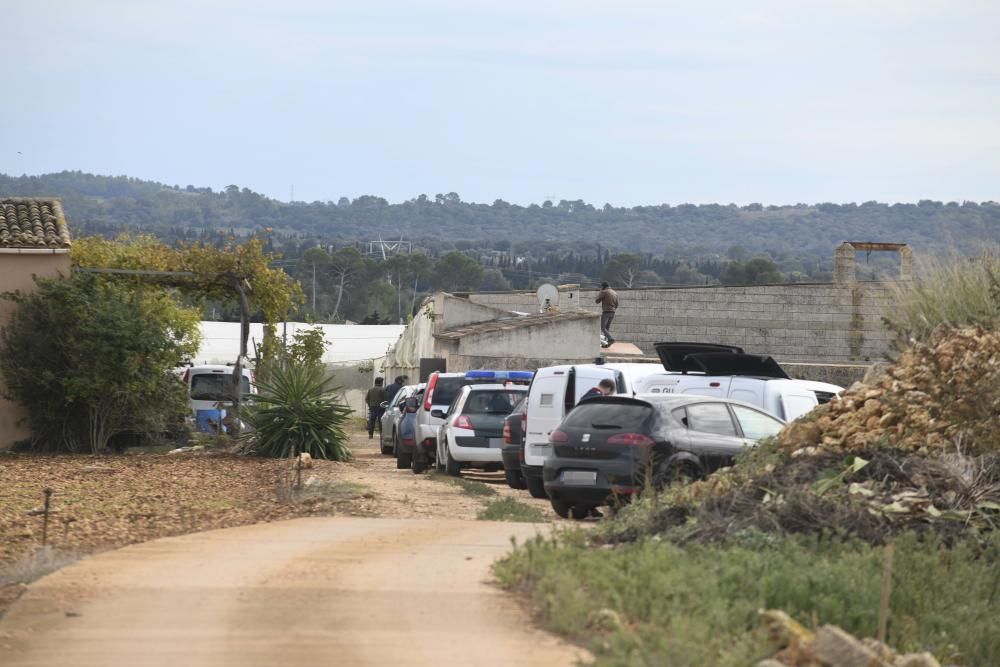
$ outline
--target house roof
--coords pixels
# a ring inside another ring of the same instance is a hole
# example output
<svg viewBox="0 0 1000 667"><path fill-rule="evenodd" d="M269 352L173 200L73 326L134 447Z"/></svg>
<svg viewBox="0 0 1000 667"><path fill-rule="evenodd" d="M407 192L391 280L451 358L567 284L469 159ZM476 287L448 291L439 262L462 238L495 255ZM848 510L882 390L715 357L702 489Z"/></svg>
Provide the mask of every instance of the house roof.
<svg viewBox="0 0 1000 667"><path fill-rule="evenodd" d="M67 223L60 202L55 199L15 198L0 198L0 248L38 248L43 249L68 248L71 242Z"/></svg>
<svg viewBox="0 0 1000 667"><path fill-rule="evenodd" d="M436 338L448 340L457 340L472 335L509 331L560 322L588 319L596 319L600 317L595 313L582 310L573 310L564 312L532 314L528 316L499 319L456 327L435 334Z"/></svg>

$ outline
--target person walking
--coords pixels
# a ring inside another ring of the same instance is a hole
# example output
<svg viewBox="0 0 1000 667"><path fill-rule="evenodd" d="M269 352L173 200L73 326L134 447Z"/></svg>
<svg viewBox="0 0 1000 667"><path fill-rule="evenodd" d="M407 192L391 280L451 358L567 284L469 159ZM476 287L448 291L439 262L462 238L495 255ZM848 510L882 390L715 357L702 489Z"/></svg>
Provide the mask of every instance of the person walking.
<svg viewBox="0 0 1000 667"><path fill-rule="evenodd" d="M384 380L382 377L376 377L374 386L369 389L366 395L365 399L368 409L368 429L369 439L372 439L377 423L381 434L381 428L380 419L384 411L381 404L386 400L383 386Z"/></svg>
<svg viewBox="0 0 1000 667"><path fill-rule="evenodd" d="M388 385L385 389L385 400L391 404L392 404L393 400L400 389L404 386L405 376L397 376L392 384Z"/></svg>
<svg viewBox="0 0 1000 667"><path fill-rule="evenodd" d="M610 332L610 328L615 316L619 303L618 297L615 291L611 289L608 282L602 282L600 290L594 302L600 304L602 308L601 325L601 333L603 338L602 347L606 348L613 344L615 340Z"/></svg>

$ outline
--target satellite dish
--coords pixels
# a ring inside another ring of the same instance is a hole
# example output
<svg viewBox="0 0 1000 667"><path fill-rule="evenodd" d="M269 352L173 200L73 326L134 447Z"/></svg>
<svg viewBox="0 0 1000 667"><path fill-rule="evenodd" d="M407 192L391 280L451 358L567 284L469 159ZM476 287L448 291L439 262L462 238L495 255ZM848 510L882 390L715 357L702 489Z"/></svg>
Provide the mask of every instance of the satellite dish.
<svg viewBox="0 0 1000 667"><path fill-rule="evenodd" d="M559 291L557 287L550 283L543 283L537 290L536 294L539 302L540 312L546 312L558 309Z"/></svg>

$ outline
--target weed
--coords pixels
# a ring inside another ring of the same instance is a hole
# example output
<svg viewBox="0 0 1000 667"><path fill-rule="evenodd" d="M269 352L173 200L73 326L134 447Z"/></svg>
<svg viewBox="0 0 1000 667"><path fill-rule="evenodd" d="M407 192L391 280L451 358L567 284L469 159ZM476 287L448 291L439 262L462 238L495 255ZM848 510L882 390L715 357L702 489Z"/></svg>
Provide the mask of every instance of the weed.
<svg viewBox="0 0 1000 667"><path fill-rule="evenodd" d="M467 495L477 497L496 496L497 492L494 488L484 483L465 479L460 477L452 477L443 475L435 471L429 475L429 478L434 480L452 484L458 487Z"/></svg>
<svg viewBox="0 0 1000 667"><path fill-rule="evenodd" d="M815 537L742 534L723 544L682 546L650 539L611 548L594 549L579 529L550 538L532 538L495 566L497 577L505 587L528 592L546 626L587 644L597 658L596 665L693 665L744 666L771 654L773 647L762 633L755 632L757 608L782 609L803 622L832 623L863 637L876 633L883 549L862 543ZM1000 651L1000 637L994 626L999 607L995 591L1000 581L1000 534L984 545L966 541L949 549L911 534L897 538L888 642L902 651L930 651L946 662L985 666L996 664Z"/></svg>
<svg viewBox="0 0 1000 667"><path fill-rule="evenodd" d="M481 520L527 522L547 522L545 515L536 507L525 504L513 498L508 497L491 501L476 517Z"/></svg>

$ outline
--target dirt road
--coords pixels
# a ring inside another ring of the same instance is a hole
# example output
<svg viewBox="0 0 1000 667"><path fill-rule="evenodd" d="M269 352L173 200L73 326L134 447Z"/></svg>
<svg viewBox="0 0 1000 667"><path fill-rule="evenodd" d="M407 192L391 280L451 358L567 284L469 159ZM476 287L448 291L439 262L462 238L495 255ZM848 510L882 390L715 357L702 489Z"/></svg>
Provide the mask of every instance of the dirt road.
<svg viewBox="0 0 1000 667"><path fill-rule="evenodd" d="M302 519L213 531L130 546L85 560L38 581L0 622L0 663L7 667L114 666L393 665L571 665L583 655L579 651L535 630L514 599L488 583L490 563L510 548L510 538L526 539L546 527L529 524L430 519L333 518Z"/></svg>

